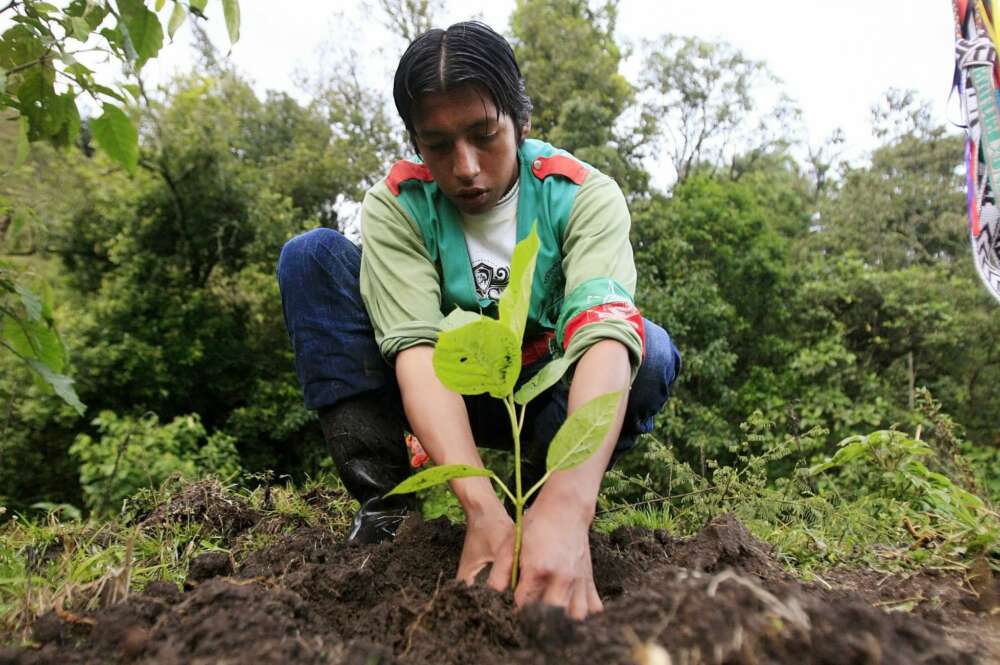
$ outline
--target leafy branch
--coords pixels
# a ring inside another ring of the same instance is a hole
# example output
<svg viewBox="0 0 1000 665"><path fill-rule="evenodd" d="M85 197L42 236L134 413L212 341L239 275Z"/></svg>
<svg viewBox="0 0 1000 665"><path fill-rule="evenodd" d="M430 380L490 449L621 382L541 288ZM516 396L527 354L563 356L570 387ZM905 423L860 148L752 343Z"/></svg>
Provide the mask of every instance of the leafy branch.
<svg viewBox="0 0 1000 665"><path fill-rule="evenodd" d="M8 110L15 111L18 129L14 160L5 166L11 171L20 168L28 157L30 142L45 141L56 147L68 147L76 143L82 125L77 98L85 93L101 105L102 114L89 120L90 131L98 147L113 161L134 176L139 164L138 132L126 109L128 92L136 101L150 105L139 73L147 60L156 57L163 45L164 28L158 16L166 1L156 0L149 9L145 0L77 0L62 8L36 0L12 0L0 9L0 14L15 10L14 25L0 35L0 114ZM3 304L2 346L28 365L53 390L82 414L84 408L72 388L72 381L62 373L66 353L57 334L48 305L43 309L39 300L10 271L0 266L0 293L20 298L26 315ZM123 84L115 87L101 82L95 72L78 61L76 56L90 52L104 53L123 64L138 86ZM202 18L208 0L192 0L185 6L175 1L166 29L171 39L190 13ZM239 38L240 11L238 0L220 0L231 43ZM71 38L83 44L97 37L99 44L75 50L66 47ZM57 93L56 78L65 89Z"/></svg>

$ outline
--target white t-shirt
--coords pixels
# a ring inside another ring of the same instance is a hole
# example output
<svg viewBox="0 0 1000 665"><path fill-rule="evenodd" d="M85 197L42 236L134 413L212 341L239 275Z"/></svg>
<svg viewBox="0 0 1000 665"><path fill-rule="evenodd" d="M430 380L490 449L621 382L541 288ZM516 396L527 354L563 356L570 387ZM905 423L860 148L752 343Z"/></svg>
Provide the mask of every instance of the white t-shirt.
<svg viewBox="0 0 1000 665"><path fill-rule="evenodd" d="M516 181L510 191L501 198L493 209L484 213L475 215L461 214L461 224L466 241L478 297L498 301L502 292L509 282L511 261L516 241L516 220L519 186Z"/></svg>

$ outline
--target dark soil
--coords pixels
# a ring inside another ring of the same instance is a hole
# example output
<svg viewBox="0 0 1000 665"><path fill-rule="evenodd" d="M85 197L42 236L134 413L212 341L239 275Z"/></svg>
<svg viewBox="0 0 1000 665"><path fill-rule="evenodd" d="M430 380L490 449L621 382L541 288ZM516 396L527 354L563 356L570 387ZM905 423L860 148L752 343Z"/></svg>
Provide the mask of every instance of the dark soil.
<svg viewBox="0 0 1000 665"><path fill-rule="evenodd" d="M347 547L326 529L301 527L259 552L205 555L195 562L184 590L157 582L118 605L87 615L94 623L67 622L52 613L39 619L34 630L35 649L0 650L0 665L56 663L212 663L483 664L600 663L758 665L773 663L857 665L1000 663L989 635L1000 634L1000 617L992 603L998 588L991 577L977 586L944 574L924 573L907 577L865 572L836 571L819 582L803 583L780 569L765 544L755 540L732 516L720 516L692 539L676 539L665 532L630 529L591 537L595 576L606 611L578 624L553 607L533 606L515 612L510 595L452 581L463 537L462 527L412 518L404 523L395 542L372 547Z"/></svg>
<svg viewBox="0 0 1000 665"><path fill-rule="evenodd" d="M207 480L188 485L174 495L166 502L158 506L140 521L140 526L146 529L154 529L162 525L182 523L197 523L216 533L228 536L237 534L255 525L261 518L260 513L241 500L226 493L217 481Z"/></svg>

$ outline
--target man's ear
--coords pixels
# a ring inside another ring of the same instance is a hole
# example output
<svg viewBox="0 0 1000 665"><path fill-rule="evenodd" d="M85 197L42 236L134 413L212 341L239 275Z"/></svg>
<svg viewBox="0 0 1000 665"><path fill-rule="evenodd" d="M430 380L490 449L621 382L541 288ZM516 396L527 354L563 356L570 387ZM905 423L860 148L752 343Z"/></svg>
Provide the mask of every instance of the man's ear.
<svg viewBox="0 0 1000 665"><path fill-rule="evenodd" d="M531 126L531 122L530 117L526 122L521 128L518 142L519 144L525 140L528 136L530 132Z"/></svg>

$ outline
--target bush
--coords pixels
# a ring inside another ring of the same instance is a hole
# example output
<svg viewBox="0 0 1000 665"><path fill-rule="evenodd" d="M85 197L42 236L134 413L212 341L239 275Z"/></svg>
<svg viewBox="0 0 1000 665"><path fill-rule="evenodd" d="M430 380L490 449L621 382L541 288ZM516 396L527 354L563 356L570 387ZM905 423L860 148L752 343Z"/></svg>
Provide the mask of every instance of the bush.
<svg viewBox="0 0 1000 665"><path fill-rule="evenodd" d="M80 462L80 480L87 508L96 513L106 513L117 509L123 501L141 489L158 486L172 475L193 480L210 475L229 477L237 475L241 471L234 438L220 431L209 435L197 414L181 416L162 426L156 414L148 413L139 418L118 415L110 411L104 411L92 421L101 435L97 439L85 434L78 435L69 452Z"/></svg>

